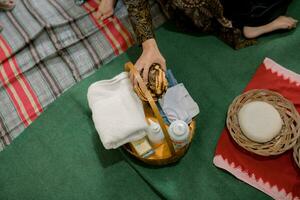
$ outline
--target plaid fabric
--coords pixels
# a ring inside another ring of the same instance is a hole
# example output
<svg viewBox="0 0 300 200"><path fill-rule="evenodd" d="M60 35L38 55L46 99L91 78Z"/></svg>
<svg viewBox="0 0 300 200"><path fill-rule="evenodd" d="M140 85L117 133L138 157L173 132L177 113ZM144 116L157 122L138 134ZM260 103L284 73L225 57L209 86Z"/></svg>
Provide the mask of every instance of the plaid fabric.
<svg viewBox="0 0 300 200"><path fill-rule="evenodd" d="M99 0L91 0L80 7L76 6L73 0L18 0L15 9L11 12L0 12L0 22L4 29L0 38L0 151L8 145L29 125L44 111L46 107L65 91L79 81L88 76L103 65L125 51L128 47L132 46L135 40L132 28L128 20L126 9L122 1L118 1L116 8L115 16L104 21L98 20L94 17L95 11L99 5ZM165 19L159 9L158 4L152 3L152 11L155 26L160 25Z"/></svg>

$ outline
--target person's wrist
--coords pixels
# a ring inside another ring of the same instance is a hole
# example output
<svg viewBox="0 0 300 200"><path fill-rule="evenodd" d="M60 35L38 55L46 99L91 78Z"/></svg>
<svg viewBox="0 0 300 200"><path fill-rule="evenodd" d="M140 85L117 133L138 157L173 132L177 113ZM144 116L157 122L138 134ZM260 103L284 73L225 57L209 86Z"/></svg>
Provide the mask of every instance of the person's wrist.
<svg viewBox="0 0 300 200"><path fill-rule="evenodd" d="M152 48L157 48L157 44L155 40L156 39L150 38L152 39L148 39L143 42L142 45L143 50L154 49Z"/></svg>

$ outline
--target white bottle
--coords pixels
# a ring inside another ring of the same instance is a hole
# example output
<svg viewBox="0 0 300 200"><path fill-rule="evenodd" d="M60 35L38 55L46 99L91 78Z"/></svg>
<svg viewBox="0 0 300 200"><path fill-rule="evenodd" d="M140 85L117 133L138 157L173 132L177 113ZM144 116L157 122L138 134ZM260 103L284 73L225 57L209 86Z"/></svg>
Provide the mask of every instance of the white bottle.
<svg viewBox="0 0 300 200"><path fill-rule="evenodd" d="M152 145L156 146L162 143L163 143L164 137L164 135L160 126L158 123L156 123L149 119L150 123L150 126L148 128L148 138Z"/></svg>
<svg viewBox="0 0 300 200"><path fill-rule="evenodd" d="M179 149L183 147L187 144L188 144L189 140L189 133L190 133L188 124L185 122L181 120L177 120L173 122L172 122L170 126L169 127L168 131L171 139L173 143L175 150Z"/></svg>

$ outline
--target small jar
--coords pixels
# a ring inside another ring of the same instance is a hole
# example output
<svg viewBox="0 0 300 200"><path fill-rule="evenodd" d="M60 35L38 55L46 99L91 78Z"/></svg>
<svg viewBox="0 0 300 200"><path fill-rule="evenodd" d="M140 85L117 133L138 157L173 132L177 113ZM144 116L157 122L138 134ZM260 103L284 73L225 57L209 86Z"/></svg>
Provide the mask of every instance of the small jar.
<svg viewBox="0 0 300 200"><path fill-rule="evenodd" d="M176 150L181 148L188 144L189 140L189 133L190 135L189 127L187 123L181 120L177 120L173 122L172 122L168 129L169 134L175 149Z"/></svg>

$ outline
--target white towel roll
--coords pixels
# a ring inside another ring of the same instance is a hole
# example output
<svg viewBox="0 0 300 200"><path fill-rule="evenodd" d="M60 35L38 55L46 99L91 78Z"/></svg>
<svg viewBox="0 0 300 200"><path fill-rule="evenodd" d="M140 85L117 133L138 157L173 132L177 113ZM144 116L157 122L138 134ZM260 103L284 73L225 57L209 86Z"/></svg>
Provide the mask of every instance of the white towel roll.
<svg viewBox="0 0 300 200"><path fill-rule="evenodd" d="M142 103L138 96L134 93L132 85L128 77L128 72L124 72L109 80L98 81L94 83L89 87L87 96L90 109L92 110L92 117L97 131L103 144L106 149L114 149L126 143L138 140L146 136L145 130L148 126L146 121Z"/></svg>

